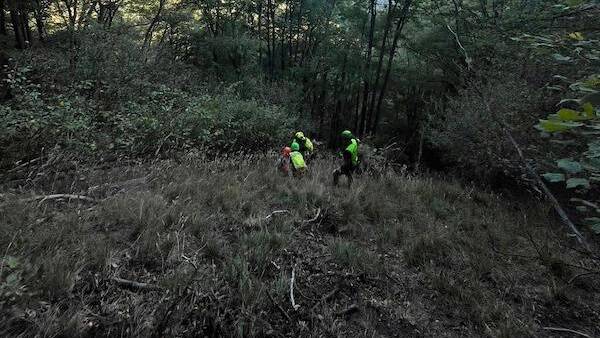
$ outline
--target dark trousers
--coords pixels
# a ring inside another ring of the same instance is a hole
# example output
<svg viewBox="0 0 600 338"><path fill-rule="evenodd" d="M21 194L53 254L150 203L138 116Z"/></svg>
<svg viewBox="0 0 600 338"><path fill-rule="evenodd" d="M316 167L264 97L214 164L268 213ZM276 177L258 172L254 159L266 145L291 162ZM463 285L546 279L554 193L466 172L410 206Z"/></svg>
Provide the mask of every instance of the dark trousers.
<svg viewBox="0 0 600 338"><path fill-rule="evenodd" d="M337 185L339 181L339 177L343 175L347 176L348 186L351 186L353 180L353 174L356 170L356 166L351 165L347 164L344 164L333 172L333 181L334 185Z"/></svg>

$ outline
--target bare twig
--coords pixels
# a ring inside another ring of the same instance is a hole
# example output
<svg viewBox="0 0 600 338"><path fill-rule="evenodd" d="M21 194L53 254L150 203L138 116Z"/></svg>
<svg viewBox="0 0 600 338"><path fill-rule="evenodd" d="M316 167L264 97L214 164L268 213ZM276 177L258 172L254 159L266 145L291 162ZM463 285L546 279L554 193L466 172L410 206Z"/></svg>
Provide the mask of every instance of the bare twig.
<svg viewBox="0 0 600 338"><path fill-rule="evenodd" d="M292 270L291 278L290 283L290 299L292 306L295 309L293 310L298 310L298 309L300 306L295 303L294 292L295 271L295 265Z"/></svg>
<svg viewBox="0 0 600 338"><path fill-rule="evenodd" d="M449 26L451 25L446 25L447 29L452 33L459 47L463 53L464 54L465 62L466 62L469 69L471 69L472 60L469 56L467 52L464 47L460 41L458 36L456 32Z"/></svg>
<svg viewBox="0 0 600 338"><path fill-rule="evenodd" d="M41 203L47 200L66 198L69 199L73 199L82 200L90 202L96 202L96 200L92 198L85 196L81 195L69 194L54 194L52 195L45 195L35 196L31 198L21 200L21 202L29 202L31 201L42 200L38 203Z"/></svg>
<svg viewBox="0 0 600 338"><path fill-rule="evenodd" d="M134 281L124 279L116 277L112 277L111 280L121 287L132 289L147 291L162 290L162 288L156 285L154 285L146 283L142 283Z"/></svg>
<svg viewBox="0 0 600 338"><path fill-rule="evenodd" d="M572 333L578 335L589 338L591 338L591 336L587 334L581 332L566 328L550 327L543 327L542 329L551 331L566 332Z"/></svg>
<svg viewBox="0 0 600 338"><path fill-rule="evenodd" d="M7 173L13 173L19 170L40 160L40 158L36 158L29 161L23 163L19 165L14 168L7 171Z"/></svg>
<svg viewBox="0 0 600 338"><path fill-rule="evenodd" d="M590 271L592 272L587 272L578 274L572 277L567 283L568 284L570 284L574 282L577 278L589 275L600 274L600 271Z"/></svg>
<svg viewBox="0 0 600 338"><path fill-rule="evenodd" d="M267 216L266 215L265 220L269 220L271 218L275 215L288 213L291 211L287 210L276 210L272 212Z"/></svg>
<svg viewBox="0 0 600 338"><path fill-rule="evenodd" d="M303 221L303 223L311 223L317 220L320 216L321 212L321 208L318 208L318 209L316 213L315 217L312 218L308 220Z"/></svg>
<svg viewBox="0 0 600 338"><path fill-rule="evenodd" d="M505 122L497 118L493 111L491 110L490 103L486 100L484 100L487 110L497 123L499 123L517 153L519 158L524 165L529 175L535 180L537 184L542 190L551 203L553 207L560 217L564 224L568 226L575 235L579 243L590 253L590 248L585 239L570 219L565 211L547 186L526 159L520 147L512 135L508 126ZM480 90L480 94L484 94Z"/></svg>
<svg viewBox="0 0 600 338"><path fill-rule="evenodd" d="M353 304L344 310L337 313L338 316L343 316L347 315L360 311L360 309L358 305L357 304Z"/></svg>

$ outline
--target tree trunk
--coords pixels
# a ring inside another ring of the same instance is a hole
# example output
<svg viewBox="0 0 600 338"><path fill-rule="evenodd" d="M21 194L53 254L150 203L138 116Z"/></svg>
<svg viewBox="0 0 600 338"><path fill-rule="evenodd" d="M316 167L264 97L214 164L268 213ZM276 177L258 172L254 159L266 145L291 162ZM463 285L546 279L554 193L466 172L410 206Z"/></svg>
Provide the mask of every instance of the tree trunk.
<svg viewBox="0 0 600 338"><path fill-rule="evenodd" d="M407 20L412 0L405 0L405 2L402 11L402 15L397 23L395 31L394 36L393 42L391 47L388 59L387 66L381 91L378 99L377 106L375 113L375 120L373 126L373 134L375 134L377 130L380 118L381 112L381 107L387 86L389 79L390 74L395 53L400 35Z"/></svg>
<svg viewBox="0 0 600 338"><path fill-rule="evenodd" d="M285 46L286 28L287 22L289 15L289 8L286 6L284 18L282 25L280 36L280 44L281 48L280 52L281 62L281 70L283 71L285 68L286 50Z"/></svg>
<svg viewBox="0 0 600 338"><path fill-rule="evenodd" d="M326 70L325 72L322 79L322 83L321 92L319 96L318 106L317 110L319 114L319 131L322 132L324 123L324 114L325 116L324 109L325 111L324 106L326 101L327 93L327 81L328 73Z"/></svg>
<svg viewBox="0 0 600 338"><path fill-rule="evenodd" d="M300 47L300 39L302 20L304 1L305 0L300 0L298 16L297 24L296 29L296 42L294 50L294 63L296 64L298 60L298 55Z"/></svg>
<svg viewBox="0 0 600 338"><path fill-rule="evenodd" d="M385 51L385 49L389 32L391 26L392 16L395 10L395 8L398 2L392 3L393 0L388 0L388 10L384 32L377 67L375 81L372 91L370 102L367 125L367 129L372 129L372 120L374 113L375 103L375 99L377 95L377 91L379 84Z"/></svg>
<svg viewBox="0 0 600 338"><path fill-rule="evenodd" d="M270 0L271 5L270 8L271 12L271 16L270 20L271 24L272 54L271 73L271 80L274 80L275 62L276 38L275 31L275 9L276 5L273 0Z"/></svg>
<svg viewBox="0 0 600 338"><path fill-rule="evenodd" d="M44 10L41 6L41 4L39 0L36 3L36 8L34 14L35 16L36 26L38 34L38 38L42 43L43 41L44 43L46 34L44 22Z"/></svg>
<svg viewBox="0 0 600 338"><path fill-rule="evenodd" d="M259 54L258 63L262 70L263 61L262 63L262 40L261 36L262 26L262 7L263 0L259 0L257 11L258 22L257 23L258 27L258 31L257 36L258 34L259 48Z"/></svg>
<svg viewBox="0 0 600 338"><path fill-rule="evenodd" d="M20 20L20 16L16 8L12 8L11 7L10 12L11 21L14 33L16 45L16 48L20 49L24 49L26 47L23 32L22 26Z"/></svg>
<svg viewBox="0 0 600 338"><path fill-rule="evenodd" d="M370 69L372 52L373 44L373 39L375 26L376 14L376 8L375 6L376 0L370 0L370 12L371 12L367 51L367 55L364 78L363 79L363 101L361 109L361 114L358 132L358 135L361 136L364 134L365 128L366 117L370 86L370 78L369 73Z"/></svg>
<svg viewBox="0 0 600 338"><path fill-rule="evenodd" d="M330 138L329 142L330 148L334 149L336 144L337 137L340 127L340 118L342 111L342 100L341 98L345 91L346 73L346 68L348 55L347 52L344 56L341 73L341 76L338 77L338 83L336 87L334 97L336 100L336 106L331 117L330 128Z"/></svg>
<svg viewBox="0 0 600 338"><path fill-rule="evenodd" d="M6 25L5 6L5 0L0 0L0 35L7 35Z"/></svg>
<svg viewBox="0 0 600 338"><path fill-rule="evenodd" d="M23 31L23 35L25 42L27 45L31 45L32 40L32 36L31 31L29 24L29 17L27 12L23 9L21 11L21 26Z"/></svg>
<svg viewBox="0 0 600 338"><path fill-rule="evenodd" d="M152 38L153 33L156 26L160 20L162 13L166 0L159 0L159 6L156 13L151 22L145 34L144 41L143 45L146 50L150 45Z"/></svg>

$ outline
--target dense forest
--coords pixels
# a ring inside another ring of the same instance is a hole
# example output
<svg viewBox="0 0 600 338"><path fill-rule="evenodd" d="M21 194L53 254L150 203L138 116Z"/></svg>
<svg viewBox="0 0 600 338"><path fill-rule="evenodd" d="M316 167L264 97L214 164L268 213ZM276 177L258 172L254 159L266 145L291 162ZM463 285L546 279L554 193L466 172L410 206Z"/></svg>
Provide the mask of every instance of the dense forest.
<svg viewBox="0 0 600 338"><path fill-rule="evenodd" d="M124 336L447 337L544 337L600 337L600 0L0 0L0 335L25 337ZM304 177L279 176L275 161L298 130L313 140L315 152L307 157ZM343 162L344 130L352 131L361 161L351 186L332 186L332 172Z"/></svg>

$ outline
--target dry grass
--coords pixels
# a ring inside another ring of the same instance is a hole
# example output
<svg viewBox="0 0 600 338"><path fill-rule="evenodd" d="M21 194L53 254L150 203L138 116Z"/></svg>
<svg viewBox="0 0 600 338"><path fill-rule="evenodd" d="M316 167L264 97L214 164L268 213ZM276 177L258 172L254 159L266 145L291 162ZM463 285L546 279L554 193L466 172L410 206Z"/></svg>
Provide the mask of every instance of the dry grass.
<svg viewBox="0 0 600 338"><path fill-rule="evenodd" d="M575 266L589 265L589 259L566 247L574 244L550 215L546 206L536 201L511 201L452 182L387 173L358 177L352 189L332 187L330 175L336 162L330 158L312 161L310 175L300 180L278 176L269 156L233 156L212 162L190 154L181 162L167 161L151 165L105 169L77 166L55 183L42 181L21 190L4 186L0 201L0 248L3 259L0 284L1 336L303 336L547 336L540 326L562 326L599 336L597 304L600 300L598 276L584 276L569 284L571 278L585 271ZM32 194L83 193L100 200L96 203L54 200L41 203L21 201ZM111 281L114 276L159 287L147 290L124 288ZM289 297L291 268L296 267L294 290L298 310L292 309ZM130 182L119 188L119 182Z"/></svg>

